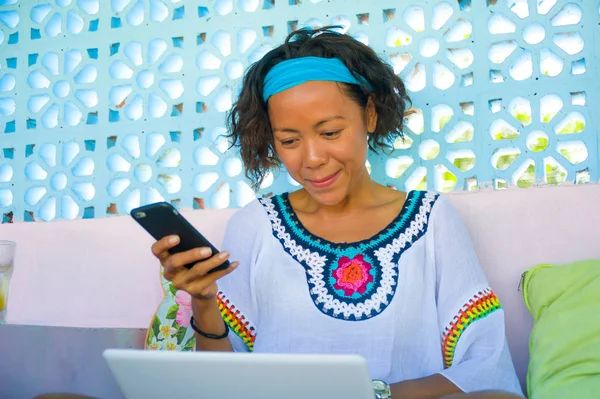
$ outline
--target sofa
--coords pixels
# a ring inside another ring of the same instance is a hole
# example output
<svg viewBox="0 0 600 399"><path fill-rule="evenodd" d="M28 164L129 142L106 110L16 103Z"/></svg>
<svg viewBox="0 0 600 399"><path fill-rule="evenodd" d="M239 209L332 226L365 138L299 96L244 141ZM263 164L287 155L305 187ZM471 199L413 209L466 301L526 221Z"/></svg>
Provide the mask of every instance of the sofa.
<svg viewBox="0 0 600 399"><path fill-rule="evenodd" d="M17 255L9 299L8 325L0 326L0 345L8 360L0 362L0 398L30 397L47 391L65 391L111 398L120 395L101 357L101 350L107 347L144 347L146 330L163 297L159 265L149 251L153 240L129 216L116 216L99 219L0 224L0 239L17 241ZM528 341L532 326L532 319L524 303L519 287L522 272L540 263L561 264L585 259L600 258L600 185L578 185L497 191L459 192L447 195L466 223L485 273L505 310L508 343L524 392L529 357ZM226 224L235 209L185 210L181 212L219 248Z"/></svg>

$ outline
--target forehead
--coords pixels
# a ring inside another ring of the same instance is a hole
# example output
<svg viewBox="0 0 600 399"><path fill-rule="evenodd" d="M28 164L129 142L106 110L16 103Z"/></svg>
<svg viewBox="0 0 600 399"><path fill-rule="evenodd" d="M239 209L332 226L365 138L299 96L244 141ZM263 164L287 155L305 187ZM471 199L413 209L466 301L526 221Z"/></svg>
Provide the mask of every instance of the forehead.
<svg viewBox="0 0 600 399"><path fill-rule="evenodd" d="M322 118L326 118L332 115L340 115L344 116L357 112L358 106L344 94L339 84L335 82L323 81L310 81L283 91L271 97L268 102L268 111L270 120L273 125L287 121L302 119L316 120Z"/></svg>

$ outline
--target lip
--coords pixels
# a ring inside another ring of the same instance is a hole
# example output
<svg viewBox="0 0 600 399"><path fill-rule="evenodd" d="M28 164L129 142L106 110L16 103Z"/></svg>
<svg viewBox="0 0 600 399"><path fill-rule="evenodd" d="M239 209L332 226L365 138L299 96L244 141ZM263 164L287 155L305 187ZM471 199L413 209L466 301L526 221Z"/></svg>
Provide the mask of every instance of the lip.
<svg viewBox="0 0 600 399"><path fill-rule="evenodd" d="M316 188L326 188L334 184L340 174L340 170L332 175L329 176L323 179L317 180L307 180L310 184Z"/></svg>

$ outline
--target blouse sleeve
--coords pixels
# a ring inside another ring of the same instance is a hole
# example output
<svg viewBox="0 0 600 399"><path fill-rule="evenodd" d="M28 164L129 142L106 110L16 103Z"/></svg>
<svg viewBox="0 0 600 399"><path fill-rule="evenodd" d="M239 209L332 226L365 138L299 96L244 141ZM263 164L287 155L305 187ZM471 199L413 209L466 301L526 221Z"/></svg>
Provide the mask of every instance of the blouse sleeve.
<svg viewBox="0 0 600 399"><path fill-rule="evenodd" d="M239 265L236 270L217 281L219 289L217 299L222 316L230 329L229 338L235 351L240 352L252 351L256 335L256 327L259 316L253 274L255 263L262 239L257 228L257 220L261 209L257 209L258 202L254 201L246 207L235 213L230 219L227 225L223 242L221 249L230 251L230 262L238 261Z"/></svg>
<svg viewBox="0 0 600 399"><path fill-rule="evenodd" d="M490 287L482 270L468 233L457 212L446 198L440 196L432 210L430 227L434 229L434 258L436 273L438 321L441 331L444 370L440 373L465 392L496 389L522 394L508 347L505 334L504 312L496 295Z"/></svg>

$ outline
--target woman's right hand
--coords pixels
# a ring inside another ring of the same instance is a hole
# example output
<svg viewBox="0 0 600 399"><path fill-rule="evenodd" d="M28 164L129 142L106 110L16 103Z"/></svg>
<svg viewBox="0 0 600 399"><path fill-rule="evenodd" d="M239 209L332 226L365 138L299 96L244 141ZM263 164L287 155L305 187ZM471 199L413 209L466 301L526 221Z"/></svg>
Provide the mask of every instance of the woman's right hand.
<svg viewBox="0 0 600 399"><path fill-rule="evenodd" d="M232 262L229 268L211 273L209 271L225 262L229 257L229 252L223 251L213 257L210 248L197 248L176 254L169 253L168 250L176 246L179 242L179 237L175 236L168 236L156 242L152 245L152 252L154 256L158 258L161 264L164 268L164 277L171 282L176 289L185 291L195 298L201 300L214 300L218 289L216 281L222 277L232 272L238 266L238 262ZM190 263L196 263L190 270L184 266Z"/></svg>

